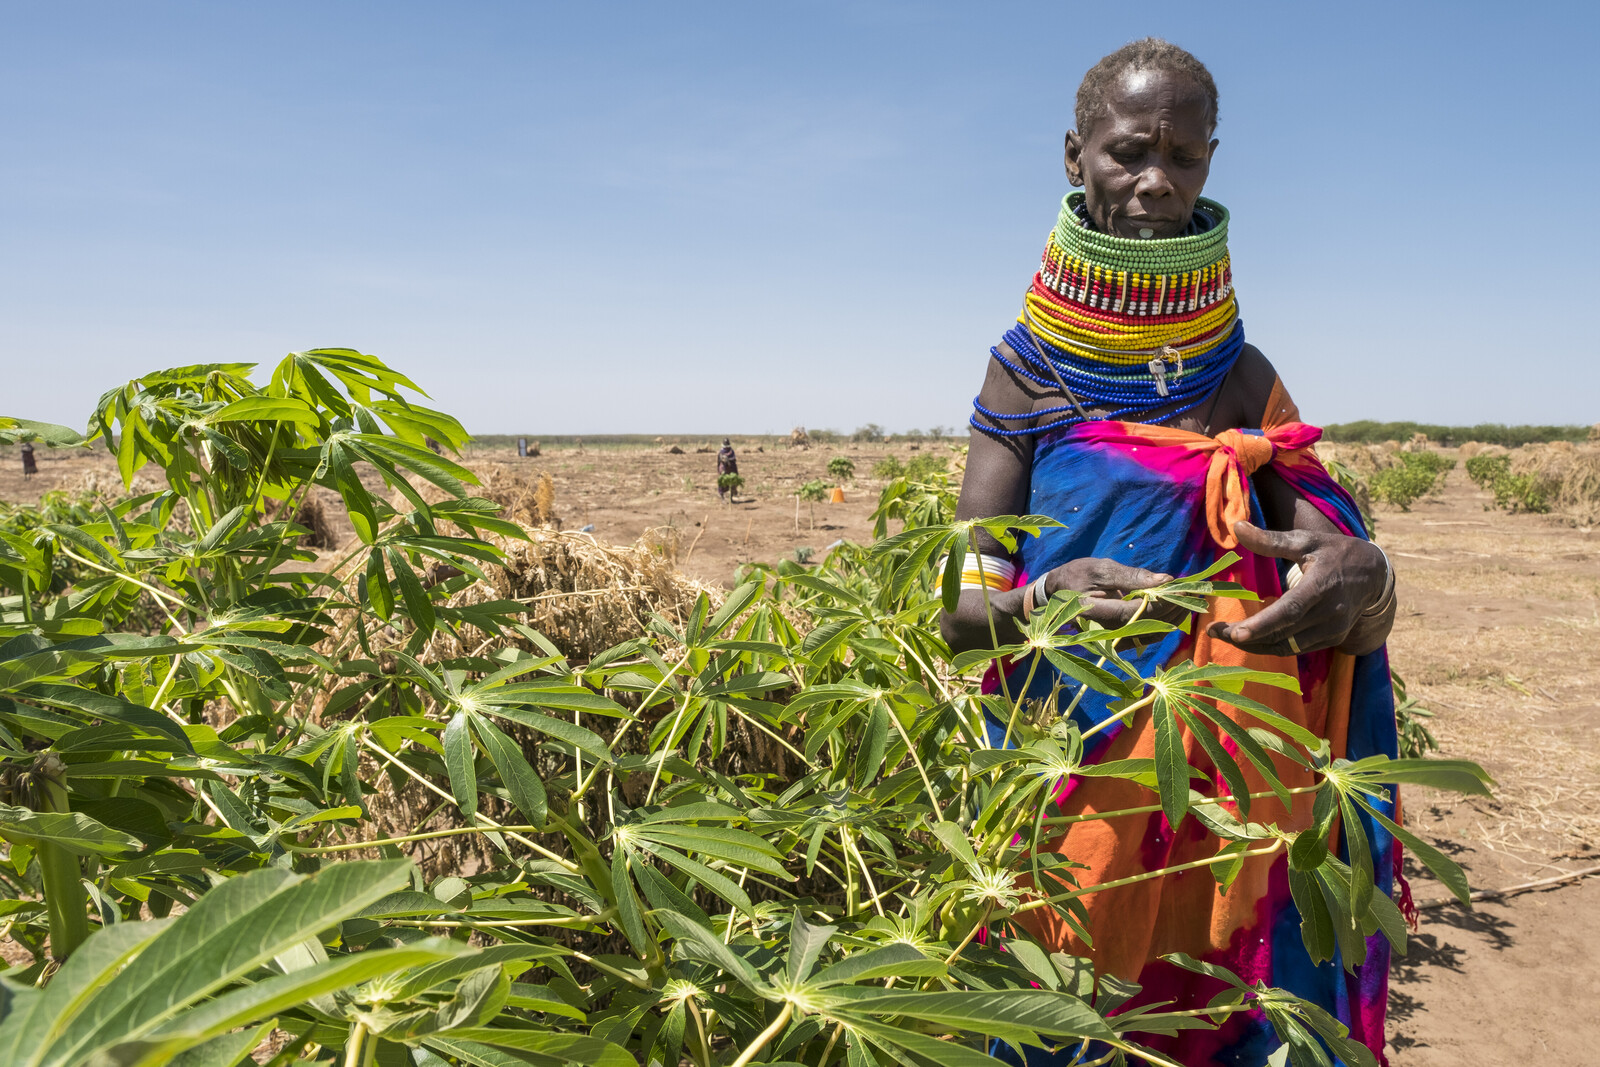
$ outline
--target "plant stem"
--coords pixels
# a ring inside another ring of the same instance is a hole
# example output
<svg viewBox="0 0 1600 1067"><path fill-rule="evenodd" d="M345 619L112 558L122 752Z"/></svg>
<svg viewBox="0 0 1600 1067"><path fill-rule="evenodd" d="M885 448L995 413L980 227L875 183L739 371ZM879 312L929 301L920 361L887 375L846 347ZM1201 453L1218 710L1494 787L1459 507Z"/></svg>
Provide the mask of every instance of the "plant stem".
<svg viewBox="0 0 1600 1067"><path fill-rule="evenodd" d="M344 1067L370 1067L375 1061L376 1041L368 1029L364 1017L352 1023L345 1051Z"/></svg>
<svg viewBox="0 0 1600 1067"><path fill-rule="evenodd" d="M1161 877L1169 874L1249 857L1271 855L1283 847L1283 839L1275 839L1271 845L1265 847L1232 854L1221 854L1199 860L1167 867L1152 871L1026 902L1013 909L1011 914L1016 915L1054 903Z"/></svg>
<svg viewBox="0 0 1600 1067"><path fill-rule="evenodd" d="M529 848L541 856L564 867L571 873L579 873L581 868L564 857L515 832L508 832L493 819L480 813L473 817L489 829L498 832L506 832L508 836ZM359 738L360 743L445 800L454 803L454 798L371 740L366 734L362 733Z"/></svg>
<svg viewBox="0 0 1600 1067"><path fill-rule="evenodd" d="M1067 717L1073 713L1090 687L1086 684L1081 684L1071 703L1061 715ZM1150 603L1150 599L1147 597L1142 599L1135 612L1124 626L1128 626L1138 621ZM1109 656L1103 654L1097 662L1097 667L1103 668Z"/></svg>
<svg viewBox="0 0 1600 1067"><path fill-rule="evenodd" d="M542 832L543 827L528 825L497 825L493 827L456 827L401 836L320 846L299 846L291 842L285 842L285 847L292 851L305 854L327 854L415 842L465 834L511 833L515 831Z"/></svg>
<svg viewBox="0 0 1600 1067"><path fill-rule="evenodd" d="M712 1060L710 1047L704 1020L692 996L684 998L687 1010L694 1022L698 1044L698 1050L697 1063L698 1067L711 1067Z"/></svg>
<svg viewBox="0 0 1600 1067"><path fill-rule="evenodd" d="M581 952L572 951L572 957L622 980L637 989L647 992L654 992L654 987L650 982L637 978Z"/></svg>
<svg viewBox="0 0 1600 1067"><path fill-rule="evenodd" d="M944 962L947 967L956 960L964 949L976 936L979 931L986 926L993 910L993 904L991 901L986 907L982 918L969 931L963 939L952 951Z"/></svg>
<svg viewBox="0 0 1600 1067"><path fill-rule="evenodd" d="M1021 705L1035 675L1039 662L1042 656L1036 649L1032 654L1029 669L1022 687L1016 698L1012 702L1012 710L1000 748L1008 747L1011 734L1021 710Z"/></svg>
<svg viewBox="0 0 1600 1067"><path fill-rule="evenodd" d="M821 1056L817 1062L817 1067L825 1067L835 1046L843 1032L844 1024L839 1022L834 1028L832 1033L822 1052Z"/></svg>
<svg viewBox="0 0 1600 1067"><path fill-rule="evenodd" d="M1131 716L1141 709L1150 705L1154 702L1157 694L1153 689L1151 692L1132 705L1110 716L1081 734L1081 738L1086 739Z"/></svg>
<svg viewBox="0 0 1600 1067"><path fill-rule="evenodd" d="M491 920L385 920L391 925L423 929L437 927L479 929L510 928L529 926L569 927L601 925L616 918L618 913L613 906L600 913L591 915L561 916L538 919Z"/></svg>
<svg viewBox="0 0 1600 1067"><path fill-rule="evenodd" d="M936 820L940 822L946 821L926 770L907 731L902 725L893 709L885 706L891 723L900 735L907 747L908 752L918 772L928 796Z"/></svg>
<svg viewBox="0 0 1600 1067"><path fill-rule="evenodd" d="M686 650L682 658L670 668L641 703L639 709L640 714L647 710L654 699L666 685L689 660L692 650ZM627 731L638 719L637 715L622 724L608 745L613 752ZM573 792L574 796L586 793L599 773L600 767L598 763L587 778L581 785L576 786Z"/></svg>
<svg viewBox="0 0 1600 1067"><path fill-rule="evenodd" d="M990 600L982 554L979 549L975 527L968 530L969 549L976 556L980 578L980 589L991 640L991 648L998 648L999 644L993 608ZM996 671L1000 684L1002 694L1008 703L1012 702L1005 670L997 663Z"/></svg>
<svg viewBox="0 0 1600 1067"><path fill-rule="evenodd" d="M105 566L73 552L65 547L58 544L57 549L60 553L80 563L146 590L160 600L165 600L182 609L191 610L191 606L184 601L156 587L123 572ZM187 635L189 631L163 606L162 610L179 633Z"/></svg>
<svg viewBox="0 0 1600 1067"><path fill-rule="evenodd" d="M683 702L677 711L670 728L663 740L669 747L660 753L661 758L657 760L650 785L645 800L645 806L649 806L653 801L654 794L658 786L665 757L673 745L673 739L692 698L686 692Z"/></svg>
<svg viewBox="0 0 1600 1067"><path fill-rule="evenodd" d="M88 894L83 884L81 864L78 857L51 840L40 840L36 845L35 855L40 867L44 900L47 910L51 958L57 961L66 960L89 935ZM33 774L38 785L36 798L40 812L67 813L70 809L67 791L61 777L66 770L57 756L47 755L35 762Z"/></svg>
<svg viewBox="0 0 1600 1067"><path fill-rule="evenodd" d="M1155 813L1164 810L1159 803L1110 811L1068 816L1047 817L1044 821L1046 825L1065 825L1084 822L1107 820L1130 815ZM1227 794L1191 801L1191 807L1202 805L1213 806L1238 800L1234 795ZM1320 782L1316 785L1287 789L1290 796L1319 792L1325 783ZM1277 796L1271 790L1249 793L1250 799L1260 799Z"/></svg>
<svg viewBox="0 0 1600 1067"><path fill-rule="evenodd" d="M793 1010L793 1002L786 1002L775 1020L744 1049L730 1067L748 1067L755 1057L771 1040L779 1034L787 1023Z"/></svg>
<svg viewBox="0 0 1600 1067"><path fill-rule="evenodd" d="M1129 1055L1134 1056L1158 1067L1184 1067L1184 1065L1175 1063L1156 1054L1144 1051L1125 1043L1117 1041L1111 1041L1107 1043Z"/></svg>

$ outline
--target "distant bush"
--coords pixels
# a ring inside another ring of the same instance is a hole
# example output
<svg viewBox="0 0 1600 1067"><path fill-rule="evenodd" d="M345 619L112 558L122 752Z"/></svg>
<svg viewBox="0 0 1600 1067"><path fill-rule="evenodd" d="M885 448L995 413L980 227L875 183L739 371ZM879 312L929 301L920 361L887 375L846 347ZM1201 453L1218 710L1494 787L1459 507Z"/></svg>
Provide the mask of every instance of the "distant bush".
<svg viewBox="0 0 1600 1067"><path fill-rule="evenodd" d="M1482 489L1491 490L1497 479L1510 474L1510 459L1508 455L1477 455L1468 459L1465 464L1465 469L1470 479Z"/></svg>
<svg viewBox="0 0 1600 1067"><path fill-rule="evenodd" d="M1510 455L1477 455L1466 461L1466 470L1469 477L1481 488L1494 494L1493 506L1512 512L1546 513L1550 510L1549 498L1555 486L1538 472L1512 473Z"/></svg>
<svg viewBox="0 0 1600 1067"><path fill-rule="evenodd" d="M859 442L882 442L885 437L885 428L875 423L868 423L859 427L852 433L852 440Z"/></svg>
<svg viewBox="0 0 1600 1067"><path fill-rule="evenodd" d="M838 482L847 482L853 480L855 468L854 462L846 456L835 456L829 462L827 468L828 474Z"/></svg>
<svg viewBox="0 0 1600 1067"><path fill-rule="evenodd" d="M931 453L913 457L906 466L905 475L910 481L925 481L930 475L948 473L947 459L941 455Z"/></svg>
<svg viewBox="0 0 1600 1067"><path fill-rule="evenodd" d="M891 480L903 476L907 467L896 457L890 454L871 468L873 477L886 480Z"/></svg>
<svg viewBox="0 0 1600 1067"><path fill-rule="evenodd" d="M1445 474L1456 465L1454 460L1447 460L1436 452L1420 451L1396 453L1401 465L1376 472L1369 480L1369 489L1373 499L1407 510L1415 500L1428 495L1438 488Z"/></svg>
<svg viewBox="0 0 1600 1067"><path fill-rule="evenodd" d="M1473 426L1450 426L1409 422L1379 422L1371 420L1362 420L1354 422L1324 426L1324 439L1335 442L1376 444L1391 440L1408 441L1417 433L1425 434L1430 441L1445 447L1454 447L1468 441L1473 441L1510 447L1561 440L1584 441L1590 431L1588 427L1567 425L1525 425L1481 424Z"/></svg>

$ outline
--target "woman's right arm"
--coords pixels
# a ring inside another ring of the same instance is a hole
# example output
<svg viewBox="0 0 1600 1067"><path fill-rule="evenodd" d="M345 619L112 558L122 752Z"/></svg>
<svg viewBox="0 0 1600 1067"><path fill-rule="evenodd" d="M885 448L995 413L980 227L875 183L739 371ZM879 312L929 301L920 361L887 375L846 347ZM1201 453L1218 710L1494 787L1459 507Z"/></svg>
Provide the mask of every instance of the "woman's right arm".
<svg viewBox="0 0 1600 1067"><path fill-rule="evenodd" d="M966 471L956 513L957 519L1028 514L1034 441L1031 435L1001 436L972 429ZM1168 581L1168 577L1104 559L1082 558L1053 569L1046 577L1046 593L1076 589L1092 598L1087 615L1100 624L1114 627L1128 620L1138 605L1120 599L1126 592ZM993 638L982 589L963 589L956 612L941 614L941 633L954 651L991 647L996 637L1001 645L1018 642L1025 589L988 591L987 608L993 611L994 634ZM979 400L986 409L1005 414L1028 414L1042 398L1051 407L1064 402L1057 391L1047 392L997 361L991 359ZM978 550L988 556L1006 556L1004 548L984 531L977 534ZM1014 419L1000 424L978 415L983 424L1011 429L1034 425L1034 419ZM1014 362L1021 362L1007 347L1002 352ZM1060 415L1045 415L1048 421Z"/></svg>

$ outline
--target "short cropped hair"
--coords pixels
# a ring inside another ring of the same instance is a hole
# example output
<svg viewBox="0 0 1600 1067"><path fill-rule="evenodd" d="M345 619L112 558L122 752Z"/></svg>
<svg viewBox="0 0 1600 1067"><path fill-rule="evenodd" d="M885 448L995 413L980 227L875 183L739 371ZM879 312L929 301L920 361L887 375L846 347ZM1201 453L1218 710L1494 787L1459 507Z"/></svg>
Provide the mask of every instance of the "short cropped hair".
<svg viewBox="0 0 1600 1067"><path fill-rule="evenodd" d="M1205 65L1188 51L1159 38L1147 37L1128 44L1102 58L1085 75L1076 94L1075 118L1079 135L1088 136L1092 126L1106 110L1108 93L1127 72L1139 70L1163 70L1192 78L1205 94L1209 105L1213 130L1218 118L1218 92L1214 79Z"/></svg>

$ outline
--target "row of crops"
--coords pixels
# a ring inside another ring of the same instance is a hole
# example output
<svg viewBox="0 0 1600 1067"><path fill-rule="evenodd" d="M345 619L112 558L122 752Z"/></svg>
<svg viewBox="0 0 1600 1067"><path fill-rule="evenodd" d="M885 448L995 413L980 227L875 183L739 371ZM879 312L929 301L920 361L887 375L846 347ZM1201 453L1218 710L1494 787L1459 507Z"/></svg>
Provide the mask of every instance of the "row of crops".
<svg viewBox="0 0 1600 1067"><path fill-rule="evenodd" d="M1148 1048L1153 1037L1263 1010L1297 1065L1374 1062L1322 1009L1190 960L1224 991L1208 1005L1118 1011L1137 990L1035 943L1006 919L1047 907L1075 925L1095 884L1077 884L1069 860L1034 846L1060 834L1046 802L1055 783L1082 767L1084 737L1056 712L981 693L977 677L995 656L1038 654L1080 685L1116 695L1124 716L1153 715L1160 757L1093 768L1138 783L1175 827L1197 819L1217 846L1204 868L1226 886L1246 857L1286 853L1312 956L1356 965L1375 932L1404 947L1405 925L1355 845L1348 865L1328 845L1372 813L1463 900L1468 890L1455 863L1372 809L1388 784L1414 782L1481 794L1482 771L1454 760L1331 760L1326 743L1244 695L1246 685L1294 685L1285 676L1183 663L1139 680L1120 652L1172 627L1150 618L1110 632L1088 623L1075 596L1058 596L1012 648L953 656L937 630L975 524L953 522L950 478L932 466L899 476L882 495L876 544L837 548L820 567L754 568L731 594L650 619L644 632L577 663L524 621L527 603L483 596L488 572L525 532L472 492L472 473L424 445L467 443L456 420L413 402L416 386L378 360L347 349L293 353L258 384L248 364L197 365L148 375L104 395L87 444L113 450L126 483L153 463L165 485L129 498L10 509L0 524L1 923L19 957L0 976L0 1062L17 1065L286 1063L435 1064L990 1064L989 1045L1083 1044L1082 1063L1168 1062ZM342 558L318 561L289 520L315 486L339 494L358 539ZM1290 800L1280 770L1310 768L1315 821L1303 832L1251 817L1253 799ZM1231 792L1219 796L1184 758L1181 733L1214 726L1234 742L1211 753ZM1146 594L1193 610L1234 590L1196 574ZM0 437L81 447L74 432L9 418ZM980 523L1003 541L1049 521L1024 515ZM1245 765L1270 785L1251 795Z"/></svg>

